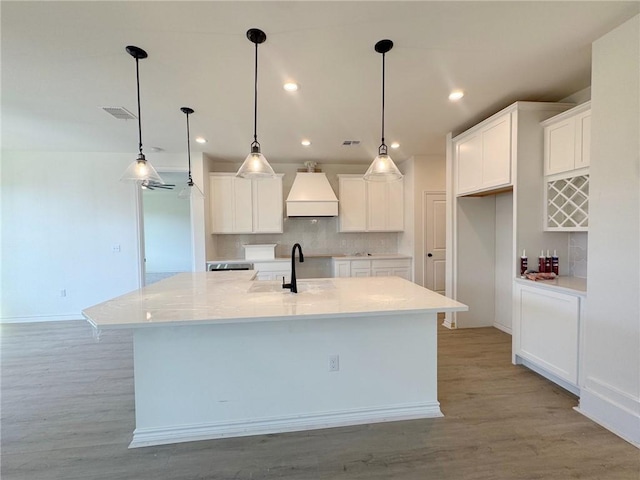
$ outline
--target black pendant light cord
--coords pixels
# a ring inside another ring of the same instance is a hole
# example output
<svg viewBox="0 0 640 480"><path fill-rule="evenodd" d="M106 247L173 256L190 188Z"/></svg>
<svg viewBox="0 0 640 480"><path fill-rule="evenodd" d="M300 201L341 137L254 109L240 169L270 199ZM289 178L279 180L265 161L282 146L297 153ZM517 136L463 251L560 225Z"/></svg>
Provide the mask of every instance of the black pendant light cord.
<svg viewBox="0 0 640 480"><path fill-rule="evenodd" d="M138 57L135 57L136 65L136 72L137 94L137 98L138 118L139 140L139 152L142 156L142 140L141 117L141 113L140 92L139 69L138 65L139 61Z"/></svg>
<svg viewBox="0 0 640 480"><path fill-rule="evenodd" d="M188 185L193 187L193 183L191 171L190 149L190 138L189 117L189 113L186 113L187 133L188 166Z"/></svg>
<svg viewBox="0 0 640 480"><path fill-rule="evenodd" d="M254 73L254 140L252 144L251 143L252 148L261 146L257 140L257 100L258 90L257 86L258 78L258 43L255 43L255 61L254 68L255 66Z"/></svg>
<svg viewBox="0 0 640 480"><path fill-rule="evenodd" d="M379 148L379 155L387 155L387 147L385 143L384 134L385 110L385 54L383 51L382 56L382 119L381 126L382 124L381 133L381 144Z"/></svg>

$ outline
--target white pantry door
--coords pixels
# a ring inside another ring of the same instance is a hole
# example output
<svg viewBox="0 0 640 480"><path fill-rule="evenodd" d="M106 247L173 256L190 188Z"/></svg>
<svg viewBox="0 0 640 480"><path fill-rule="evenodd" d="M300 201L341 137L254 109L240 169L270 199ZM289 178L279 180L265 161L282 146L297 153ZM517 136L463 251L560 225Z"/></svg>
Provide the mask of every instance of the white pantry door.
<svg viewBox="0 0 640 480"><path fill-rule="evenodd" d="M446 195L443 193L432 193L426 192L425 197L425 247L424 270L424 286L428 289L444 295L445 291L446 242Z"/></svg>

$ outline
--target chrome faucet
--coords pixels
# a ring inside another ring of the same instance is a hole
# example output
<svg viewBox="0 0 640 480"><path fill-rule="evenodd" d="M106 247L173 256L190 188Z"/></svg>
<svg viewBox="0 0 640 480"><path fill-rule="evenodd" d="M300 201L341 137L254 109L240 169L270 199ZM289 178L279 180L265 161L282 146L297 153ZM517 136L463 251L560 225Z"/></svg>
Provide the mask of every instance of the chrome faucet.
<svg viewBox="0 0 640 480"><path fill-rule="evenodd" d="M289 288L292 293L298 293L297 288L297 283L295 265L295 252L297 247L299 254L299 259L301 263L304 262L304 257L301 246L298 242L292 246L291 261L291 283L285 283L285 278L283 277L282 289Z"/></svg>

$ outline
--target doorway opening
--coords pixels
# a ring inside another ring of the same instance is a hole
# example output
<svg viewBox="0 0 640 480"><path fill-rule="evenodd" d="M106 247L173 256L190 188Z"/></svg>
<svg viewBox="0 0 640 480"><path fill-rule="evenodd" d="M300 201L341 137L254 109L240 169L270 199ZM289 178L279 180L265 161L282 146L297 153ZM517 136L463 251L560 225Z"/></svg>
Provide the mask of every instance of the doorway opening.
<svg viewBox="0 0 640 480"><path fill-rule="evenodd" d="M144 284L148 285L181 272L191 271L193 254L192 245L191 207L189 200L178 198L178 194L185 182L185 172L162 172L162 178L166 183L177 185L172 189L165 189L157 188L152 190L142 189L142 222L143 276Z"/></svg>

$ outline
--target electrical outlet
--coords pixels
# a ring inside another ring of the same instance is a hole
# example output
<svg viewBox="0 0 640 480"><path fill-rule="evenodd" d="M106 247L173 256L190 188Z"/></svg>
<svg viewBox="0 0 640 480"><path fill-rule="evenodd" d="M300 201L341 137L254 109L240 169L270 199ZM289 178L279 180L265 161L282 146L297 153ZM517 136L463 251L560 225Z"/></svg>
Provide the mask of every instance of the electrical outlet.
<svg viewBox="0 0 640 480"><path fill-rule="evenodd" d="M121 251L121 247L120 244L114 244L112 248L112 252L115 253L119 253Z"/></svg>
<svg viewBox="0 0 640 480"><path fill-rule="evenodd" d="M66 289L62 289L61 291L60 289L60 297L66 297L67 295Z"/></svg>
<svg viewBox="0 0 640 480"><path fill-rule="evenodd" d="M328 367L329 365L329 371L339 371L339 355L330 355L329 358Z"/></svg>

